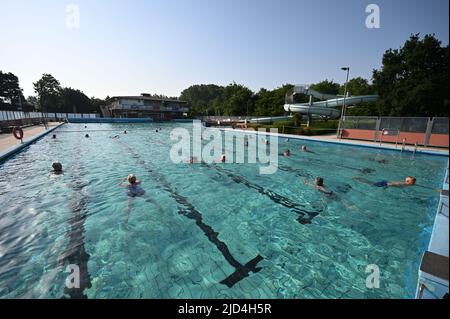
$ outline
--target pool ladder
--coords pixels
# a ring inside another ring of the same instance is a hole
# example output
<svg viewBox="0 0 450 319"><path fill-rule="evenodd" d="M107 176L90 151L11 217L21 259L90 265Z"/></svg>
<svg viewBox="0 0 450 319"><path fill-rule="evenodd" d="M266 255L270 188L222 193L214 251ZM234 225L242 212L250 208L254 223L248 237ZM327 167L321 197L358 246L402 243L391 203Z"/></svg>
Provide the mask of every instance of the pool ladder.
<svg viewBox="0 0 450 319"><path fill-rule="evenodd" d="M416 153L418 148L418 142L417 140L414 146L413 153L413 157Z"/></svg>
<svg viewBox="0 0 450 319"><path fill-rule="evenodd" d="M402 144L401 153L405 150L406 144L406 138L403 138Z"/></svg>
<svg viewBox="0 0 450 319"><path fill-rule="evenodd" d="M402 142L401 153L406 150L406 139L404 138ZM416 141L414 145L414 148L412 152L414 157L414 155L415 155L418 149L418 141Z"/></svg>

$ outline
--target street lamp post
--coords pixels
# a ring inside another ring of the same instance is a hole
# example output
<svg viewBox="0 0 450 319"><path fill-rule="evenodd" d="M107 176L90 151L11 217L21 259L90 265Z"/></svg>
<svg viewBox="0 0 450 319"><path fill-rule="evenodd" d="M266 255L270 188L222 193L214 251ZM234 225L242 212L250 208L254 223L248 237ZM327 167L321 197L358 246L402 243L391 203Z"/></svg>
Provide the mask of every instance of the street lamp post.
<svg viewBox="0 0 450 319"><path fill-rule="evenodd" d="M341 117L339 123L338 131L337 133L340 140L342 136L341 127L342 129L342 123L345 116L346 102L347 92L347 88L349 77L349 73L350 67L342 67L341 70L346 71L347 71L346 80L344 88L344 93L343 106L341 112Z"/></svg>

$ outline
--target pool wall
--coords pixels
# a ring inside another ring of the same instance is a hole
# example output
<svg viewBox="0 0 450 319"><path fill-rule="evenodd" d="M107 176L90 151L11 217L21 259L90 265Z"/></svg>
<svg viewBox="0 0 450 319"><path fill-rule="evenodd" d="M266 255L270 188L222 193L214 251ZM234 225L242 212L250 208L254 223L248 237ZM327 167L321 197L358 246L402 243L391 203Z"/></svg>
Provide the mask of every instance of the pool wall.
<svg viewBox="0 0 450 319"><path fill-rule="evenodd" d="M448 272L449 266L448 262L449 258L449 184L449 171L447 163L447 168L445 178L440 196L440 200L436 214L429 244L427 250L423 255L418 278L419 278L416 291L416 299L442 299L444 295L449 293L449 287ZM427 264L430 264L430 255L434 260L434 264L431 269Z"/></svg>
<svg viewBox="0 0 450 319"><path fill-rule="evenodd" d="M65 124L63 123L60 124L39 134L34 136L30 139L22 143L12 147L2 152L0 152L0 163L1 163L10 157L19 152L23 149L29 146L46 135L50 133Z"/></svg>
<svg viewBox="0 0 450 319"><path fill-rule="evenodd" d="M153 122L153 118L69 118L68 121L70 123L149 123Z"/></svg>

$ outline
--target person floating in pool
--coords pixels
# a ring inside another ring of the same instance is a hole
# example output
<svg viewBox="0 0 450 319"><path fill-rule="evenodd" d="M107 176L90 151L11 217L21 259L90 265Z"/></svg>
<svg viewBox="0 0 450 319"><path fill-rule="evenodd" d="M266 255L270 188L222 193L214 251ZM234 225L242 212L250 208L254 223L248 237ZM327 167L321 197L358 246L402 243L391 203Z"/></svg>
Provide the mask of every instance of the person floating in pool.
<svg viewBox="0 0 450 319"><path fill-rule="evenodd" d="M110 137L112 139L119 139L120 138L119 135L115 135Z"/></svg>
<svg viewBox="0 0 450 319"><path fill-rule="evenodd" d="M287 149L283 154L283 156L288 157L292 156L291 155L291 153L289 149Z"/></svg>
<svg viewBox="0 0 450 319"><path fill-rule="evenodd" d="M226 159L226 157L223 153L219 158L218 161L222 163L225 163Z"/></svg>
<svg viewBox="0 0 450 319"><path fill-rule="evenodd" d="M145 201L154 205L160 212L164 212L163 211L160 205L153 198L149 197L141 187L141 181L137 179L137 178L134 174L130 174L127 178L122 179L122 182L118 185L122 187L127 187L127 195L129 196L125 212L125 220L127 224L131 213L132 205L135 197L145 197ZM124 183L126 181L129 183Z"/></svg>
<svg viewBox="0 0 450 319"><path fill-rule="evenodd" d="M52 137L52 139L56 139L56 134L53 134Z"/></svg>
<svg viewBox="0 0 450 319"><path fill-rule="evenodd" d="M59 175L63 173L63 168L61 163L57 161L52 164L52 173L56 175Z"/></svg>
<svg viewBox="0 0 450 319"><path fill-rule="evenodd" d="M89 138L90 137L88 133L87 135L86 133L85 138Z"/></svg>
<svg viewBox="0 0 450 319"><path fill-rule="evenodd" d="M145 194L145 192L141 187L141 181L137 179L135 175L131 174L127 176L129 177L124 178L120 184L121 187L127 187L127 195L131 197L140 196ZM128 183L122 183L126 181L128 181Z"/></svg>
<svg viewBox="0 0 450 319"><path fill-rule="evenodd" d="M306 185L314 187L321 192L328 195L332 195L334 193L330 190L328 190L324 184L324 181L322 177L316 177L314 184L308 183L305 179L304 184Z"/></svg>
<svg viewBox="0 0 450 319"><path fill-rule="evenodd" d="M314 152L310 150L304 145L301 146L301 151L309 153L314 153Z"/></svg>
<svg viewBox="0 0 450 319"><path fill-rule="evenodd" d="M289 138L286 138L285 141L287 143L289 143L290 139L289 141Z"/></svg>
<svg viewBox="0 0 450 319"><path fill-rule="evenodd" d="M372 186L384 188L389 187L407 187L414 186L416 183L416 178L415 178L411 176L407 176L404 181L388 181L384 180L377 182L373 182L361 177L355 176L353 179L362 183L364 183Z"/></svg>
<svg viewBox="0 0 450 319"><path fill-rule="evenodd" d="M127 134L127 130L126 130L122 133L126 135Z"/></svg>

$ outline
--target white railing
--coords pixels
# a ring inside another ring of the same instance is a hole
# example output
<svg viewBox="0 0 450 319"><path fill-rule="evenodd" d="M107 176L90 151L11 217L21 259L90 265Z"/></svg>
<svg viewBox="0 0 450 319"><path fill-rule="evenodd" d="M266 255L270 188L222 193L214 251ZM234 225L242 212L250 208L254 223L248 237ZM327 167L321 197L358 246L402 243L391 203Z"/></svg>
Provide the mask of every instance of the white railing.
<svg viewBox="0 0 450 319"><path fill-rule="evenodd" d="M38 119L43 118L52 119L81 118L95 118L100 116L98 114L78 113L48 113L34 112L12 111L8 111L0 110L0 121L11 121L27 119Z"/></svg>

